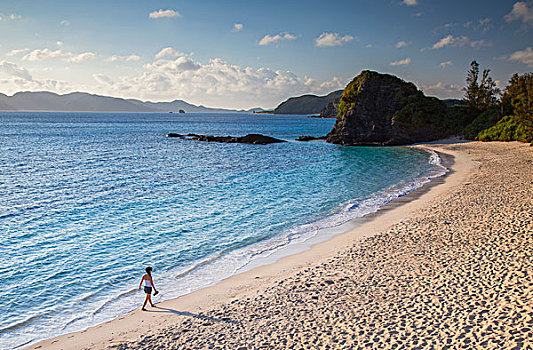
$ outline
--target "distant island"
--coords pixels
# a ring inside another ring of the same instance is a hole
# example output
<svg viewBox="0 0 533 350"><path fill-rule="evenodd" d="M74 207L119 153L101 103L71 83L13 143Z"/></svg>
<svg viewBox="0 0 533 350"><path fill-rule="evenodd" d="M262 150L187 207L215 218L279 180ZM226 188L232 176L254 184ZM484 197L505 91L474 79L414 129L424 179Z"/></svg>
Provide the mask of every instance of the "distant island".
<svg viewBox="0 0 533 350"><path fill-rule="evenodd" d="M247 110L239 110L215 108L194 105L181 100L176 100L169 102L158 102L142 101L135 99L125 99L98 95L81 92L77 92L61 95L50 92L43 91L41 92L19 92L11 96L0 93L0 110L7 111L54 111L77 112L162 112L191 113L189 112L203 113L207 112L214 113L242 112L247 113L251 113L255 111L262 111L262 108L254 108Z"/></svg>
<svg viewBox="0 0 533 350"><path fill-rule="evenodd" d="M257 112L259 114L280 114L303 115L313 115L323 117L336 117L336 114L324 112L326 107L330 105L334 101L339 99L343 91L344 90L336 90L324 96L319 96L308 94L296 97L292 97L279 104L275 109Z"/></svg>

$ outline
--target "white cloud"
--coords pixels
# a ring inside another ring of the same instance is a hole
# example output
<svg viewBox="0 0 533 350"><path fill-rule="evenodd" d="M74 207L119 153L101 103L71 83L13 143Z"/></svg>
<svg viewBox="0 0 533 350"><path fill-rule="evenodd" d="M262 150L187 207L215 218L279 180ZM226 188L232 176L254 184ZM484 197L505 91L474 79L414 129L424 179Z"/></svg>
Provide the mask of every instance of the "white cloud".
<svg viewBox="0 0 533 350"><path fill-rule="evenodd" d="M472 22L470 21L464 24L465 27L474 29L475 30L480 30L484 32L486 32L492 28L492 19L490 18L482 18L484 19L480 19L476 22Z"/></svg>
<svg viewBox="0 0 533 350"><path fill-rule="evenodd" d="M117 55L113 55L106 59L106 61L111 62L118 62L116 61L125 62L129 62L136 61L140 60L140 56L133 54L131 55L123 56Z"/></svg>
<svg viewBox="0 0 533 350"><path fill-rule="evenodd" d="M79 54L72 54L74 53L64 51L60 49L54 51L47 48L43 49L38 49L34 50L27 54L22 57L22 61L37 61L49 59L61 59L67 62L79 63L88 60L96 58L96 54L92 52L87 52Z"/></svg>
<svg viewBox="0 0 533 350"><path fill-rule="evenodd" d="M487 42L484 40L479 40L475 41L471 41L470 43L470 46L475 49L483 47L488 47L492 46L492 43L488 42Z"/></svg>
<svg viewBox="0 0 533 350"><path fill-rule="evenodd" d="M451 36L453 35L448 35L440 40L432 46L432 49L438 49L443 48L447 46L457 47L461 47L469 43L469 38L465 36L455 37Z"/></svg>
<svg viewBox="0 0 533 350"><path fill-rule="evenodd" d="M67 26L71 25L70 24L70 21L69 21L65 19L66 20L62 20L60 23L60 25Z"/></svg>
<svg viewBox="0 0 533 350"><path fill-rule="evenodd" d="M10 76L21 78L28 81L32 81L33 80L31 74L24 68L22 68L13 63L5 61L0 61L0 71Z"/></svg>
<svg viewBox="0 0 533 350"><path fill-rule="evenodd" d="M442 69L447 68L445 67L450 66L454 63L451 61L444 61L446 62L442 62L439 64Z"/></svg>
<svg viewBox="0 0 533 350"><path fill-rule="evenodd" d="M108 85L113 85L113 81L112 80L109 76L101 74L93 74L93 77L98 83Z"/></svg>
<svg viewBox="0 0 533 350"><path fill-rule="evenodd" d="M276 43L283 40L291 41L296 39L297 38L295 35L288 33L282 33L272 36L267 34L259 41L259 45L262 46L267 45L272 43Z"/></svg>
<svg viewBox="0 0 533 350"><path fill-rule="evenodd" d="M422 83L417 82L417 84L424 93L429 96L436 96L440 98L457 98L462 96L462 86L459 86L452 84L445 83L440 81L432 85L429 85Z"/></svg>
<svg viewBox="0 0 533 350"><path fill-rule="evenodd" d="M452 27L456 26L456 23L445 23L445 24L438 26L437 27L433 29L433 33L436 34L438 34L444 32L449 32Z"/></svg>
<svg viewBox="0 0 533 350"><path fill-rule="evenodd" d="M479 20L477 26L475 26L476 29L480 29L484 32L488 31L492 26L491 22L492 22L491 18L484 18Z"/></svg>
<svg viewBox="0 0 533 350"><path fill-rule="evenodd" d="M29 48L26 48L22 49L15 49L10 51L5 55L8 56L14 56L19 54L24 53L30 50Z"/></svg>
<svg viewBox="0 0 533 350"><path fill-rule="evenodd" d="M533 68L533 48L531 47L527 47L526 49L521 51L517 51L508 56L505 56L502 58L510 61L522 63L527 65L528 67Z"/></svg>
<svg viewBox="0 0 533 350"><path fill-rule="evenodd" d="M454 37L451 35L447 35L449 36L444 37L434 44L432 47L428 48L422 49L422 51L429 49L440 49L446 47L463 47L467 45L475 49L482 47L492 46L492 43L488 42L484 40L472 40L467 37L463 35L463 36Z"/></svg>
<svg viewBox="0 0 533 350"><path fill-rule="evenodd" d="M155 19L160 18L165 18L182 17L180 13L176 11L168 9L167 10L159 9L158 11L154 11L149 14L149 18Z"/></svg>
<svg viewBox="0 0 533 350"><path fill-rule="evenodd" d="M185 54L181 52L177 51L171 47L167 47L162 49L155 55L155 57L156 59L164 57L178 57L185 56Z"/></svg>
<svg viewBox="0 0 533 350"><path fill-rule="evenodd" d="M402 3L408 6L413 6L418 4L417 0L403 0Z"/></svg>
<svg viewBox="0 0 533 350"><path fill-rule="evenodd" d="M5 15L0 14L0 21L5 20L17 20L23 18L21 17L23 16L12 13L13 14Z"/></svg>
<svg viewBox="0 0 533 350"><path fill-rule="evenodd" d="M167 100L179 98L194 103L199 103L207 105L235 108L247 108L256 106L260 104L269 107L274 106L288 97L306 93L325 94L345 86L346 82L337 77L324 81L318 81L309 77L299 77L290 71L275 70L268 68L256 68L234 65L217 58L212 59L205 63L198 62L187 56L181 56L174 59L159 58L143 66L141 71L136 75L116 77L103 75L92 75L98 85L95 90L109 95L134 97L144 99Z"/></svg>
<svg viewBox="0 0 533 350"><path fill-rule="evenodd" d="M27 54L22 57L22 60L27 61L35 61L47 59L64 58L66 58L65 59L70 57L69 53L63 51L58 49L58 50L53 51L47 48L43 49L38 49L34 50Z"/></svg>
<svg viewBox="0 0 533 350"><path fill-rule="evenodd" d="M96 54L92 52L86 52L76 55L72 55L71 57L67 58L67 62L79 63L85 61L94 59L96 56Z"/></svg>
<svg viewBox="0 0 533 350"><path fill-rule="evenodd" d="M17 64L0 60L0 91L10 94L20 91L51 91L61 93L71 92L75 90L68 83L61 81L49 79L34 79L26 68L17 65ZM41 69L41 73L47 69ZM4 78L1 78L2 74L4 74Z"/></svg>
<svg viewBox="0 0 533 350"><path fill-rule="evenodd" d="M58 40L57 42L56 40L56 45L58 46L62 46L64 43L62 41Z"/></svg>
<svg viewBox="0 0 533 350"><path fill-rule="evenodd" d="M13 76L13 77L6 79L0 79L0 89L6 93L11 94L20 91L50 91L58 93L65 93L74 91L74 89L68 84L62 81L53 80L49 79L37 80L29 80Z"/></svg>
<svg viewBox="0 0 533 350"><path fill-rule="evenodd" d="M243 28L243 24L236 24L238 23L234 24L233 31L241 31Z"/></svg>
<svg viewBox="0 0 533 350"><path fill-rule="evenodd" d="M405 47L407 47L409 44L407 42L403 41L400 41L396 44L396 48L399 49Z"/></svg>
<svg viewBox="0 0 533 350"><path fill-rule="evenodd" d="M402 60L395 61L388 63L392 66L395 66L406 65L410 64L412 58L408 57Z"/></svg>
<svg viewBox="0 0 533 350"><path fill-rule="evenodd" d="M152 70L168 72L173 72L194 71L200 69L201 66L193 61L192 59L183 56L173 60L160 59L146 65L145 64L145 68Z"/></svg>
<svg viewBox="0 0 533 350"><path fill-rule="evenodd" d="M315 46L320 47L327 47L340 46L348 42L353 41L354 37L350 35L346 35L341 37L338 33L331 33L323 32L319 37L315 39Z"/></svg>
<svg viewBox="0 0 533 350"><path fill-rule="evenodd" d="M533 3L529 2L516 2L513 6L512 11L508 14L503 17L507 22L511 22L516 20L520 20L525 24L533 24L533 6L531 7L529 6Z"/></svg>

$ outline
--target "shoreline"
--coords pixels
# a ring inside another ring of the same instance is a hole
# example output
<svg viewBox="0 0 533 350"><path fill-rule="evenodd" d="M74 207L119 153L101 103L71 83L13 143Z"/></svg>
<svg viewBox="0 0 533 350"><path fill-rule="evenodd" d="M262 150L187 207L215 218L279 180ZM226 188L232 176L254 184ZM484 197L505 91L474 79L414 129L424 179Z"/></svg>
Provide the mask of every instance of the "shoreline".
<svg viewBox="0 0 533 350"><path fill-rule="evenodd" d="M422 148L437 152L442 160L442 165L448 169L447 173L430 181L419 188L386 204L376 212L350 222L350 230L333 236L322 242L314 244L305 251L285 256L270 264L258 266L225 279L211 286L205 287L183 296L158 303L155 308L149 308L147 312L136 310L112 320L75 333L69 333L35 343L18 346L28 349L58 348L65 349L94 348L104 348L110 345L137 340L148 328L150 333L171 326L176 315L200 319L204 319L203 312L247 296L259 295L263 291L274 285L282 278L293 275L311 266L319 264L331 258L341 251L388 228L403 218L424 207L441 194L462 183L475 164L463 153L442 148L447 143L414 145L406 147Z"/></svg>

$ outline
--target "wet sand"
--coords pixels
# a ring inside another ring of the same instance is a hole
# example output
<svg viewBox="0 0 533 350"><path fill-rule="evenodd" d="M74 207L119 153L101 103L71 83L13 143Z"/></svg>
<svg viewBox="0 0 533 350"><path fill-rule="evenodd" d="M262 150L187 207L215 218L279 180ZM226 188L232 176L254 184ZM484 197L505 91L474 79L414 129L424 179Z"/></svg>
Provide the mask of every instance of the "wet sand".
<svg viewBox="0 0 533 350"><path fill-rule="evenodd" d="M81 332L60 336L28 347L32 349L252 349L443 348L533 348L533 147L519 143L456 143L448 142L419 145L453 156L452 171L445 179L393 204L359 224L351 231L314 246L308 251L284 258L273 264L257 268L177 299L161 303L145 312L136 311L112 321Z"/></svg>

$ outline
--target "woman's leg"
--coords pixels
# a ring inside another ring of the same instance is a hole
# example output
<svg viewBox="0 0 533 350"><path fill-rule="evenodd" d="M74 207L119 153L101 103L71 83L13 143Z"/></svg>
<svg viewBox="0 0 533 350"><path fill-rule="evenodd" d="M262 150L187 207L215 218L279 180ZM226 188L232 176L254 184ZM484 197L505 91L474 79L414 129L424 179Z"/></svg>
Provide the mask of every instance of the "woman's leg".
<svg viewBox="0 0 533 350"><path fill-rule="evenodd" d="M146 294L145 300L143 305L142 310L145 310L145 307L147 303L150 298L150 294Z"/></svg>
<svg viewBox="0 0 533 350"><path fill-rule="evenodd" d="M149 301L151 306L154 307L154 303L153 305L151 298L151 294L147 294L147 300Z"/></svg>

